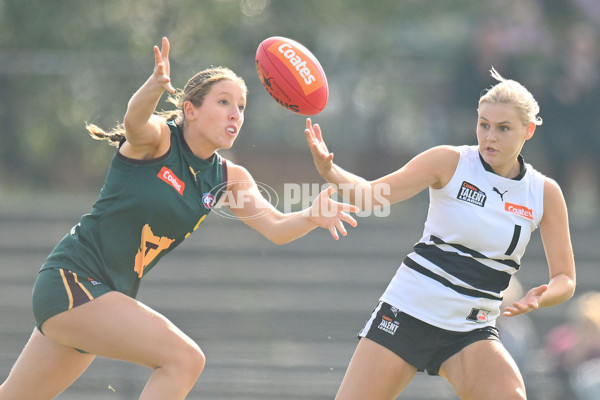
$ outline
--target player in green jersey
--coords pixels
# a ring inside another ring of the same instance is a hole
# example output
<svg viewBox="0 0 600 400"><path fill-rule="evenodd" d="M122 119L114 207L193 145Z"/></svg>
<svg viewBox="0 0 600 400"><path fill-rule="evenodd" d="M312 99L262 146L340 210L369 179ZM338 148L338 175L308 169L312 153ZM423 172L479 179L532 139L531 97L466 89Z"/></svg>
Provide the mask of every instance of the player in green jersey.
<svg viewBox="0 0 600 400"><path fill-rule="evenodd" d="M151 368L153 372L139 399L183 399L192 388L204 367L205 357L198 345L163 316L134 299L141 279L163 256L172 250L200 226L206 216L223 195L233 199L243 197L231 210L237 217L275 243L282 244L299 238L317 227L328 228L335 240L346 233L344 222L356 227L356 221L347 213L359 211L356 207L330 200L333 188L322 191L308 209L293 213L281 213L262 196L256 183L246 169L221 157L216 151L232 146L243 124L247 89L244 81L227 68L211 68L193 76L182 91L176 91L170 83L169 42L164 37L161 49L154 47L155 67L152 75L131 98L122 125L107 133L94 126L87 126L94 137L107 139L118 146L99 197L92 209L61 241L46 260L35 283L33 301L37 326L5 382L0 387L0 400L53 399L82 374L97 355L131 362ZM171 93L170 100L177 105L176 111L156 113L156 107L165 90Z"/></svg>

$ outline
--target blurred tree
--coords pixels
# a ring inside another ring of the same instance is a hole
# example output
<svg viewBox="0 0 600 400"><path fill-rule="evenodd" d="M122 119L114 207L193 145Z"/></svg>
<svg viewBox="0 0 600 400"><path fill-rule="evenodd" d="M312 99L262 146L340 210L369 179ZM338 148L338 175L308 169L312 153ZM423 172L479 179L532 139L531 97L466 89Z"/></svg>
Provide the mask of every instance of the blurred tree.
<svg viewBox="0 0 600 400"><path fill-rule="evenodd" d="M0 121L3 137L0 147L0 189L34 188L96 190L102 182L113 149L86 138L84 120L109 128L121 120L129 97L152 71L152 46L168 35L172 43L172 80L180 88L193 73L210 65L228 65L245 78L250 90L245 126L233 157L242 157L249 167L261 167L268 156L274 166L298 154L301 166L291 171L312 171L302 133L303 117L285 111L268 96L255 76L254 55L258 44L268 36L288 36L302 43L316 54L327 73L330 89L328 109L314 118L323 126L333 149L349 154L343 158L351 170L360 165L362 174L377 175L394 169L414 153L435 144L452 142L456 132L451 118L458 86L456 70L475 34L472 22L495 16L500 21L518 21L515 2L505 1L491 3L472 0L445 2L427 0L366 2L362 0L225 0L168 2L164 0L101 0L0 0L0 97L2 101ZM550 29L564 29L553 2L539 0ZM499 37L514 37L514 24L499 24ZM377 153L379 163L364 163L364 158ZM538 70L525 73L520 62L521 73L535 78ZM459 77L468 83L469 77Z"/></svg>

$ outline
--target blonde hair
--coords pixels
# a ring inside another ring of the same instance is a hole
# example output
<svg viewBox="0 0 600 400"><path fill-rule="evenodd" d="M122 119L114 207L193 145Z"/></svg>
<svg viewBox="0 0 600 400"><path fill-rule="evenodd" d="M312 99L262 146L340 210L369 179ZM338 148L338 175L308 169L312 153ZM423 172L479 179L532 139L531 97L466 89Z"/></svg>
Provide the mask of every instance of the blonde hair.
<svg viewBox="0 0 600 400"><path fill-rule="evenodd" d="M538 115L540 108L533 95L520 83L516 81L503 78L493 67L490 71L492 77L499 82L484 93L479 100L478 107L483 103L507 103L514 104L518 109L521 115L521 120L525 126L532 122L538 126L542 124L542 120Z"/></svg>
<svg viewBox="0 0 600 400"><path fill-rule="evenodd" d="M183 105L186 101L190 101L194 106L199 107L202 105L207 94L215 83L224 80L230 80L239 83L242 88L247 92L247 87L244 80L227 67L210 67L196 74L188 80L183 90L179 89L173 94L168 96L166 101L175 105L177 109L156 112L157 115L163 118L167 121L172 120L178 125L182 125L185 119L183 111ZM86 123L86 127L93 139L100 140L105 140L111 145L118 147L125 138L125 131L123 123L120 123L108 132L94 124L90 124Z"/></svg>

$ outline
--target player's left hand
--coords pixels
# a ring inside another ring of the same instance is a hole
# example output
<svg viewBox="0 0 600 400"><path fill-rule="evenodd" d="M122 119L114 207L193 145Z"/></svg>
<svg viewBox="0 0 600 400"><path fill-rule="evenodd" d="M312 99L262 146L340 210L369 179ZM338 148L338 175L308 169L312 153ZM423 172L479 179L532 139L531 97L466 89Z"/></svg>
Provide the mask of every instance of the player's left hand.
<svg viewBox="0 0 600 400"><path fill-rule="evenodd" d="M524 297L518 301L513 302L512 306L507 306L504 311L502 315L504 316L511 317L527 313L534 310L538 309L540 305L542 295L548 290L548 285L541 285L541 286L530 289Z"/></svg>
<svg viewBox="0 0 600 400"><path fill-rule="evenodd" d="M347 233L343 221L354 227L358 226L356 220L347 213L351 212L355 213L359 211L358 207L349 204L336 202L330 197L335 191L334 186L330 186L326 189L321 191L310 207L303 211L309 213L309 218L320 227L329 230L332 236L335 240L339 239L338 231L345 237Z"/></svg>

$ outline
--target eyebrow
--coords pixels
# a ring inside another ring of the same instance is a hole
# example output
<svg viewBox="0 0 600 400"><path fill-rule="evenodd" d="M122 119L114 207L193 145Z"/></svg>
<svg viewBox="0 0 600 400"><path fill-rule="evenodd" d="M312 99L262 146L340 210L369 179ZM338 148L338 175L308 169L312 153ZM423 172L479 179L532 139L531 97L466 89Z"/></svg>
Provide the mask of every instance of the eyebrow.
<svg viewBox="0 0 600 400"><path fill-rule="evenodd" d="M495 124L500 125L510 125L513 124L509 121L502 121ZM490 122L487 118L483 116L479 116L479 119L482 119L488 122Z"/></svg>
<svg viewBox="0 0 600 400"><path fill-rule="evenodd" d="M235 94L229 91L225 90L220 92L215 93L215 96L219 97L220 96L227 95L233 98L235 98Z"/></svg>

